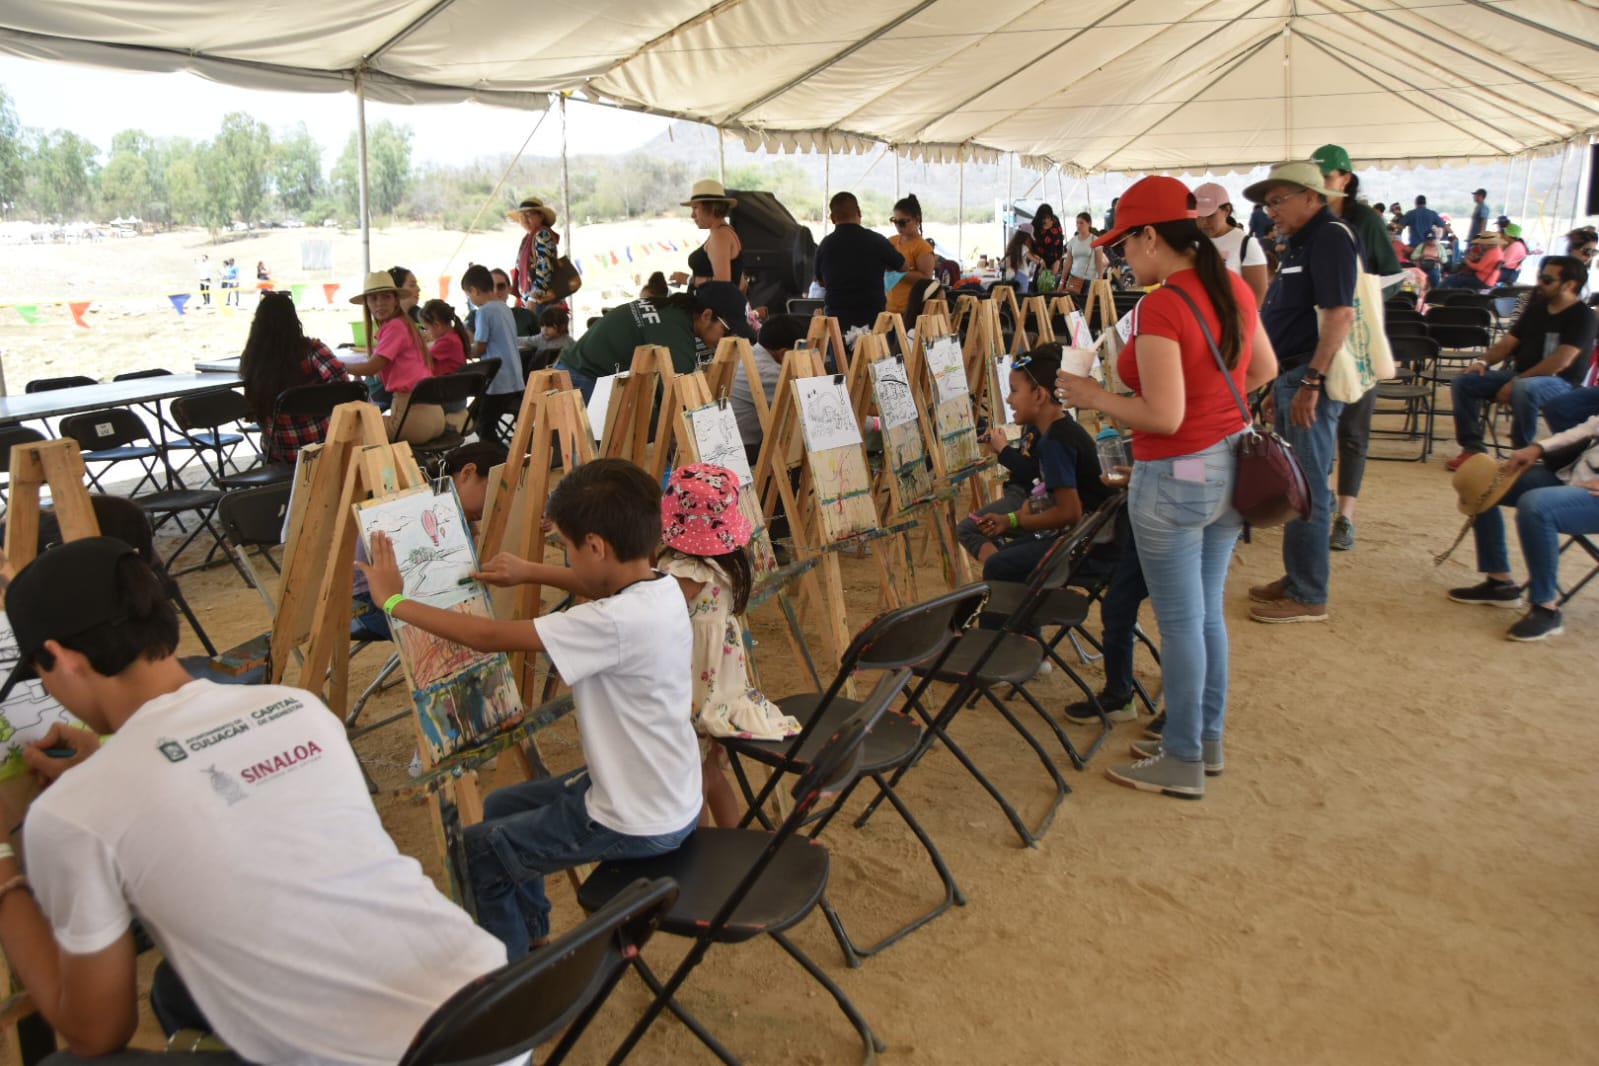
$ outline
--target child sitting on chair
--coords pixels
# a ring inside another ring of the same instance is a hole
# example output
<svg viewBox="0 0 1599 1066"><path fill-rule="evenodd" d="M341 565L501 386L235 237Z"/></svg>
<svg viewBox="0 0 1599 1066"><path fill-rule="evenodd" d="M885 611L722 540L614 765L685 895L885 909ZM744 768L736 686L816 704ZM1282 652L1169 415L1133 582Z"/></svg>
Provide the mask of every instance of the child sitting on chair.
<svg viewBox="0 0 1599 1066"><path fill-rule="evenodd" d="M738 507L738 476L727 468L710 464L694 464L675 469L662 500L663 551L658 567L676 578L687 601L693 633L693 723L701 738L703 786L707 811L719 827L735 827L740 817L737 799L724 771L727 754L714 738L725 736L759 740L780 740L801 732L799 721L787 716L751 684L739 616L746 610L752 585L752 566L746 547L753 532L749 521Z"/></svg>
<svg viewBox="0 0 1599 1066"><path fill-rule="evenodd" d="M548 515L565 545L570 567L535 564L502 552L473 576L493 585L537 584L554 586L590 600L562 612L524 621L468 616L406 600L392 544L382 534L372 537L372 562L363 566L374 597L394 618L482 652L545 652L573 692L586 768L501 789L486 797L483 822L465 829L468 866L479 923L504 942L513 961L549 936L549 905L543 876L589 862L658 855L676 849L696 827L702 803L698 751L691 722L693 635L678 583L651 566L661 535L661 492L647 472L624 460L600 459L577 466L560 481L548 500Z"/></svg>

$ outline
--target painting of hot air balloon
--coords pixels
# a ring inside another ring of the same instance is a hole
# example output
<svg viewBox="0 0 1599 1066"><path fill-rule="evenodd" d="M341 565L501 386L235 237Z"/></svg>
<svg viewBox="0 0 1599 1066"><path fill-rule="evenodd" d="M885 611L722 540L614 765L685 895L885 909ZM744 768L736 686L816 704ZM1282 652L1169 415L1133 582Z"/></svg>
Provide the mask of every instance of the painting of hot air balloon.
<svg viewBox="0 0 1599 1066"><path fill-rule="evenodd" d="M476 591L469 580L464 588L462 581L468 578L475 564L469 530L454 492L436 494L425 488L362 505L358 514L364 537L378 531L386 532L393 542L407 596L434 602L434 606L446 606L461 599L464 589Z"/></svg>

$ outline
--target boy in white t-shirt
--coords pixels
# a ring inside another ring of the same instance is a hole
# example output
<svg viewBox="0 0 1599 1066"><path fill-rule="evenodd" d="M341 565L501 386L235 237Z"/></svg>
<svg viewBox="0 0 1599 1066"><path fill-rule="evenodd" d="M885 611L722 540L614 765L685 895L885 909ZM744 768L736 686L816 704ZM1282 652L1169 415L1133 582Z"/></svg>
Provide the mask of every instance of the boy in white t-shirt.
<svg viewBox="0 0 1599 1066"><path fill-rule="evenodd" d="M121 540L92 537L51 549L21 571L7 590L7 609L20 657L0 696L31 676L93 732L58 726L23 754L30 767L52 782L29 808L24 828L29 875L22 878L9 848L0 848L0 940L13 970L70 1053L59 1062L121 1049L136 1030L136 951L130 927L135 913L166 957L152 990L152 1005L164 1028L212 1030L248 1063L394 1063L435 1009L464 985L504 963L504 950L434 888L416 861L399 853L380 823L340 720L304 690L275 686L223 686L189 677L175 657L178 621L155 573Z"/></svg>
<svg viewBox="0 0 1599 1066"><path fill-rule="evenodd" d="M1266 252L1260 241L1231 217L1232 206L1226 189L1218 183L1205 183L1194 189L1196 205L1196 223L1221 254L1228 269L1241 276L1254 292L1258 302L1263 301L1268 283L1268 261Z"/></svg>
<svg viewBox="0 0 1599 1066"><path fill-rule="evenodd" d="M590 601L531 621L502 621L433 608L405 598L392 544L381 534L372 538L372 562L364 565L374 600L407 623L480 651L545 652L573 693L586 768L501 789L486 797L484 822L466 829L465 841L478 921L503 941L513 962L549 936L549 906L543 876L589 862L659 855L677 848L697 825L702 799L699 747L691 724L693 631L678 582L652 568L662 531L661 488L644 470L624 460L602 459L582 464L566 474L548 500L548 515L565 544L570 567L534 564L503 552L474 576L499 586L534 583L568 590Z"/></svg>

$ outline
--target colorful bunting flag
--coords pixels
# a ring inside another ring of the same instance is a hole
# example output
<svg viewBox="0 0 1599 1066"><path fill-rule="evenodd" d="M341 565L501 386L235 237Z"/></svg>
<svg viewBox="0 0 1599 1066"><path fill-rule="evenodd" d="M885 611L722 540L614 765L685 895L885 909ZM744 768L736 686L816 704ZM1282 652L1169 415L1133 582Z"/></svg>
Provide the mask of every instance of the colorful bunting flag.
<svg viewBox="0 0 1599 1066"><path fill-rule="evenodd" d="M187 293L178 293L167 295L174 309L181 316L185 315L185 307L190 298L191 294Z"/></svg>
<svg viewBox="0 0 1599 1066"><path fill-rule="evenodd" d="M438 278L439 286L439 298L442 300L447 300L449 295L450 279L449 275L442 275Z"/></svg>
<svg viewBox="0 0 1599 1066"><path fill-rule="evenodd" d="M334 296L340 287L339 283L328 282L323 284L323 289L327 303L331 305L334 301Z"/></svg>
<svg viewBox="0 0 1599 1066"><path fill-rule="evenodd" d="M625 246L624 252L629 263L633 262L632 246Z"/></svg>
<svg viewBox="0 0 1599 1066"><path fill-rule="evenodd" d="M33 325L39 324L42 318L38 311L38 305L34 304L21 304L12 306L22 318L26 324Z"/></svg>
<svg viewBox="0 0 1599 1066"><path fill-rule="evenodd" d="M85 329L90 328L88 323L84 320L84 315L91 305L92 301L78 301L69 303L69 308L76 324Z"/></svg>

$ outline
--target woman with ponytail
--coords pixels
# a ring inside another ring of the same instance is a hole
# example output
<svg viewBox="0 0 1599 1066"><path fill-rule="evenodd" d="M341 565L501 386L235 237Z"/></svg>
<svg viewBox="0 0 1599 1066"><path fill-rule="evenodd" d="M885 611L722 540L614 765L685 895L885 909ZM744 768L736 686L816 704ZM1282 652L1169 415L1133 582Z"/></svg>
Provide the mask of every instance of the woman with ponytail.
<svg viewBox="0 0 1599 1066"><path fill-rule="evenodd" d="M1089 379L1061 372L1058 387L1070 406L1099 410L1133 430L1133 466L1127 511L1161 633L1166 719L1160 741L1132 745L1137 762L1107 771L1112 780L1133 788L1187 798L1203 797L1206 776L1222 772L1222 736L1228 689L1228 642L1222 599L1225 576L1243 520L1232 505L1236 443L1248 425L1238 397L1276 377L1276 356L1260 322L1254 293L1227 265L1197 224L1194 195L1176 178L1152 176L1135 183L1119 200L1112 229L1094 243L1119 245L1140 286L1160 285L1134 309L1132 336L1118 360L1118 372L1135 394L1117 397Z"/></svg>
<svg viewBox="0 0 1599 1066"><path fill-rule="evenodd" d="M892 220L897 233L889 240L903 256L903 275L887 295L886 310L903 315L906 311L912 288L916 282L933 277L936 259L933 245L922 236L922 213L918 198L913 194L898 201L893 207Z"/></svg>

